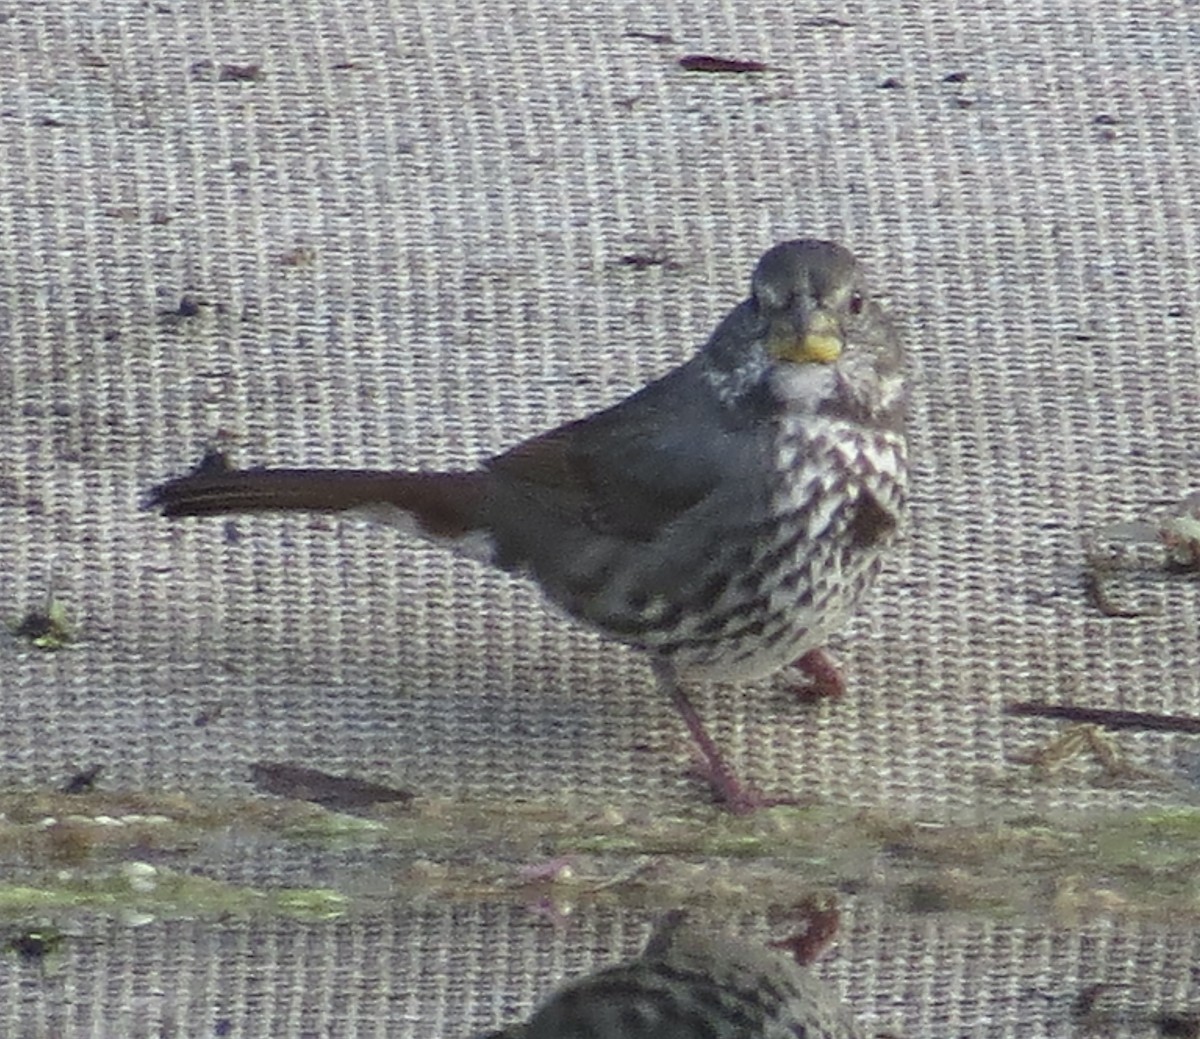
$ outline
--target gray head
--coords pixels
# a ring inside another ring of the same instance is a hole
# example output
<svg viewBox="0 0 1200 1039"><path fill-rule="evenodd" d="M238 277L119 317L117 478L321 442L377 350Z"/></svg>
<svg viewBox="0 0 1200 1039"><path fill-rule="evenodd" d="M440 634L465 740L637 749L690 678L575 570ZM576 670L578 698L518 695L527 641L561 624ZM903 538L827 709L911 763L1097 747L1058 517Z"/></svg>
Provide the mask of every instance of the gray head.
<svg viewBox="0 0 1200 1039"><path fill-rule="evenodd" d="M903 355L894 326L883 308L870 297L861 269L851 253L835 243L812 239L799 239L778 244L761 257L751 277L751 296L726 317L700 355L722 398L767 396L777 406L790 410L844 412L862 421L896 425L903 410Z"/></svg>

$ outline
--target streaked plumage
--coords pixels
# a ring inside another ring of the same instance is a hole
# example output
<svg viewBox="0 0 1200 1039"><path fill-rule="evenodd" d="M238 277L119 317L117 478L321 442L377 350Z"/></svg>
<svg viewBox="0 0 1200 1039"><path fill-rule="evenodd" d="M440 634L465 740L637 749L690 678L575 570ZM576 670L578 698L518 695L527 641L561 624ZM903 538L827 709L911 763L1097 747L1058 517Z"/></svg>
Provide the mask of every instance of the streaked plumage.
<svg viewBox="0 0 1200 1039"><path fill-rule="evenodd" d="M638 957L564 984L537 1007L528 1021L493 1034L486 1039L865 1039L866 1033L857 1026L848 1010L805 968L799 967L789 958L760 945L703 927L674 912L657 927L644 952Z"/></svg>
<svg viewBox="0 0 1200 1039"><path fill-rule="evenodd" d="M650 654L659 682L670 694L700 746L719 796L736 809L753 807L757 796L742 789L701 725L678 682L682 680L737 680L765 676L815 650L842 624L873 580L904 516L907 474L902 353L891 320L866 293L857 264L847 251L829 242L799 240L778 245L763 256L753 273L750 297L731 310L696 356L614 406L519 444L473 471L456 473L230 469L215 460L154 490L151 501L170 516L299 509L363 512L534 579L550 599L581 622Z"/></svg>

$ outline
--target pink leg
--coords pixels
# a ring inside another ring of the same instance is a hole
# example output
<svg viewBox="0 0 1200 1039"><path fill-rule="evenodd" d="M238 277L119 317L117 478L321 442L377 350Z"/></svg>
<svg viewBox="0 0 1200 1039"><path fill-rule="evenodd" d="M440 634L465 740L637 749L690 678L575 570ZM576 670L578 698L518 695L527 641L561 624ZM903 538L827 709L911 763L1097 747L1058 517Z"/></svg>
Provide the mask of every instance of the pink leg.
<svg viewBox="0 0 1200 1039"><path fill-rule="evenodd" d="M840 699L845 693L845 681L836 660L823 648L816 648L805 653L793 663L792 667L802 671L807 677L807 681L795 684L792 689L799 699L806 702L828 699Z"/></svg>
<svg viewBox="0 0 1200 1039"><path fill-rule="evenodd" d="M672 666L665 661L656 660L653 667L660 686L667 692L689 731L702 759L698 772L711 787L717 800L735 815L750 814L761 808L784 804L797 804L802 802L793 798L768 798L750 784L742 784L707 731L694 706L684 692Z"/></svg>

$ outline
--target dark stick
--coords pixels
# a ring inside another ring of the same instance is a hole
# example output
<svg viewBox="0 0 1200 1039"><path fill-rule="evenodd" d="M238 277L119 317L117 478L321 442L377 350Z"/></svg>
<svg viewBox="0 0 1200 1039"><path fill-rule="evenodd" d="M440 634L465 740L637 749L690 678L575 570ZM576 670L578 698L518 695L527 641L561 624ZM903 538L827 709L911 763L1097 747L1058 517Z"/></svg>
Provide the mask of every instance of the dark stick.
<svg viewBox="0 0 1200 1039"><path fill-rule="evenodd" d="M1049 718L1065 721L1098 725L1113 729L1173 732L1200 734L1200 718L1189 716L1161 714L1149 712L1095 708L1069 704L1053 704L1040 701L1008 702L1003 709L1004 714L1013 716Z"/></svg>

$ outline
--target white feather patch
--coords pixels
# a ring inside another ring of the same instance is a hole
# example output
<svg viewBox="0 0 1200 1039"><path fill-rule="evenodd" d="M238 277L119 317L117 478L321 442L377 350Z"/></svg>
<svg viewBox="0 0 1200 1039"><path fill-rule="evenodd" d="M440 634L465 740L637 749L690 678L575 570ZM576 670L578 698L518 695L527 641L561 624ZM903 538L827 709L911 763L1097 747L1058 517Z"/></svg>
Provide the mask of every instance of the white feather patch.
<svg viewBox="0 0 1200 1039"><path fill-rule="evenodd" d="M495 550L493 539L485 530L475 530L458 537L431 534L423 528L412 512L386 502L373 502L348 510L346 515L371 523L393 527L408 535L448 548L463 556L490 564L494 562Z"/></svg>

